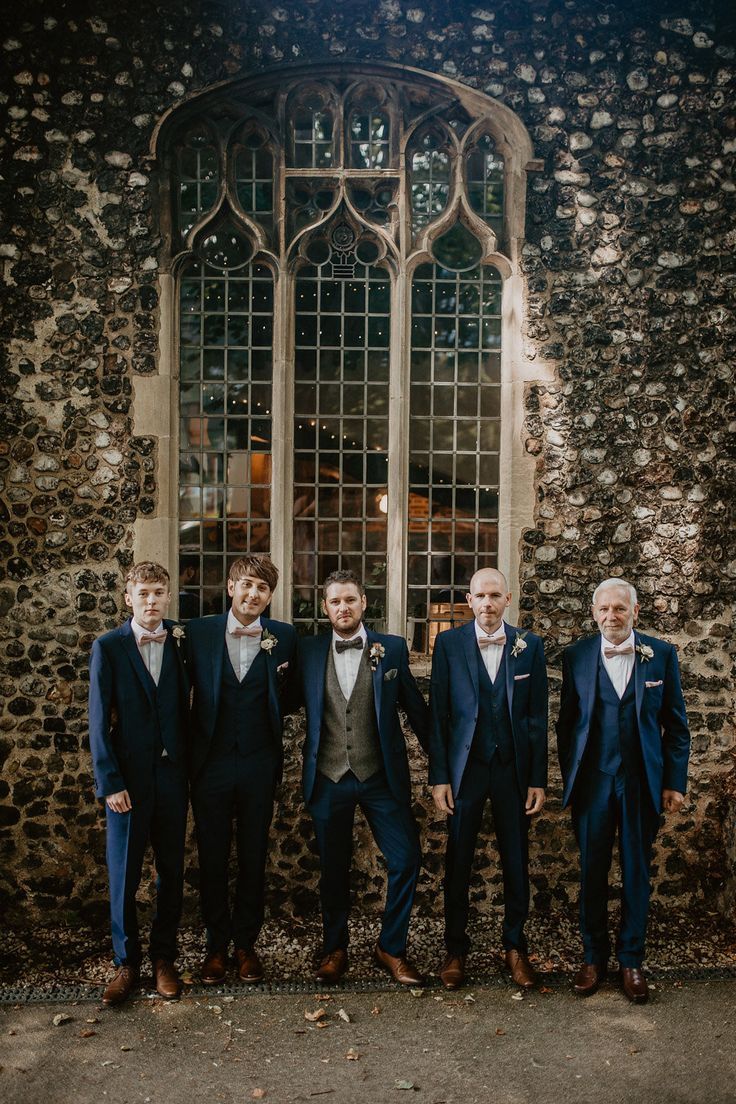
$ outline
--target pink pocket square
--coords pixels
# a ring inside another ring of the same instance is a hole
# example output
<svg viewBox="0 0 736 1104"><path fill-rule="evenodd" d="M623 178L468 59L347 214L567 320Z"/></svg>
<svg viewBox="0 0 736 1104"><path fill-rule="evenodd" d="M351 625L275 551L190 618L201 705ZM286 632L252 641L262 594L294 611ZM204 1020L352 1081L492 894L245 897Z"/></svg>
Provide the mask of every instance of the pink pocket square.
<svg viewBox="0 0 736 1104"><path fill-rule="evenodd" d="M530 677L530 672L529 672L522 674L514 675L514 681L518 681L526 679Z"/></svg>
<svg viewBox="0 0 736 1104"><path fill-rule="evenodd" d="M282 671L284 671L289 666L289 662L285 660L285 662L281 664L276 668L277 672Z"/></svg>
<svg viewBox="0 0 736 1104"><path fill-rule="evenodd" d="M658 687L663 685L663 680L657 680L655 681L645 681L645 688L649 689Z"/></svg>

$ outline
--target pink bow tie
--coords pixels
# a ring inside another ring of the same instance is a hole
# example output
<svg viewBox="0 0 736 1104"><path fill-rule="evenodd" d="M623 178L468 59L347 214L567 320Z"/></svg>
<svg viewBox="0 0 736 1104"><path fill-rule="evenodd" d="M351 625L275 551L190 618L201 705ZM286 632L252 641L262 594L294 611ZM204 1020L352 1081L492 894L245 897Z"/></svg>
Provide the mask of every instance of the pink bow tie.
<svg viewBox="0 0 736 1104"><path fill-rule="evenodd" d="M262 630L260 626L256 627L236 627L230 630L230 634L235 637L260 637L262 634Z"/></svg>
<svg viewBox="0 0 736 1104"><path fill-rule="evenodd" d="M139 648L150 643L162 643L166 640L167 634L167 629L162 629L154 633L149 633L145 632L141 633L138 639Z"/></svg>
<svg viewBox="0 0 736 1104"><path fill-rule="evenodd" d="M622 647L612 647L604 648L604 656L609 659L615 656L634 654L634 648L630 645Z"/></svg>
<svg viewBox="0 0 736 1104"><path fill-rule="evenodd" d="M482 636L478 638L479 645L481 649L492 645L501 646L505 644L506 639L505 635L497 637Z"/></svg>

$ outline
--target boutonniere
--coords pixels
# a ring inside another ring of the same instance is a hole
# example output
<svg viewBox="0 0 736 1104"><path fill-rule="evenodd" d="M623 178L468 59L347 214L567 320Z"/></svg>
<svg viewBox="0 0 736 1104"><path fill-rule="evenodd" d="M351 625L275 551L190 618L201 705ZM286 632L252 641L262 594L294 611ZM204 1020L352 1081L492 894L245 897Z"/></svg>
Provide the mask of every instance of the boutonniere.
<svg viewBox="0 0 736 1104"><path fill-rule="evenodd" d="M528 646L524 639L526 633L517 633L510 653L512 658L517 658Z"/></svg>
<svg viewBox="0 0 736 1104"><path fill-rule="evenodd" d="M653 658L654 652L650 646L639 642L635 647L635 651L639 653L641 657L641 662L646 662Z"/></svg>
<svg viewBox="0 0 736 1104"><path fill-rule="evenodd" d="M385 655L385 648L378 642L374 642L371 647L369 653L369 660L372 671L376 671L380 662Z"/></svg>
<svg viewBox="0 0 736 1104"><path fill-rule="evenodd" d="M260 645L261 649L262 649L269 653L277 646L278 640L268 629L264 629Z"/></svg>
<svg viewBox="0 0 736 1104"><path fill-rule="evenodd" d="M172 635L178 647L180 646L182 641L186 638L185 629L180 625L175 625L172 629Z"/></svg>

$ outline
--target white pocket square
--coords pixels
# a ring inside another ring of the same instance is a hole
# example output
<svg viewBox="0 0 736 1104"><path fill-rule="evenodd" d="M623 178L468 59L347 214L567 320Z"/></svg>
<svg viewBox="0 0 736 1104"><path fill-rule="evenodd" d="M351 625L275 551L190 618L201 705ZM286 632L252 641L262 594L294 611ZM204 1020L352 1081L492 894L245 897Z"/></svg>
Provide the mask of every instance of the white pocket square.
<svg viewBox="0 0 736 1104"><path fill-rule="evenodd" d="M530 677L530 672L529 672L522 674L514 675L514 681L518 681L526 679Z"/></svg>
<svg viewBox="0 0 736 1104"><path fill-rule="evenodd" d="M285 661L276 668L277 672L285 670L289 666L289 662Z"/></svg>
<svg viewBox="0 0 736 1104"><path fill-rule="evenodd" d="M397 669L391 669L384 674L384 681L389 681L395 678L397 674Z"/></svg>
<svg viewBox="0 0 736 1104"><path fill-rule="evenodd" d="M645 681L645 688L649 689L650 688L655 688L663 685L663 680L658 680L654 681Z"/></svg>

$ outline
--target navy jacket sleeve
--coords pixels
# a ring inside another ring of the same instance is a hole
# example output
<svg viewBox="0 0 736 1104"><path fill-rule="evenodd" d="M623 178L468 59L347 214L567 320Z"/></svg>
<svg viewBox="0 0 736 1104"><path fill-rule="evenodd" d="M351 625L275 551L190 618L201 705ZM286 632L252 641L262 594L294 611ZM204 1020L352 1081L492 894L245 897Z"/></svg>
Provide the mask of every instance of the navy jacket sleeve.
<svg viewBox="0 0 736 1104"><path fill-rule="evenodd" d="M530 679L533 689L530 698L527 716L527 729L529 745L529 759L528 786L543 789L547 787L548 767L548 723L549 719L548 684L543 642L538 638L535 643Z"/></svg>
<svg viewBox="0 0 736 1104"><path fill-rule="evenodd" d="M675 648L671 646L668 654L660 719L662 730L663 773L662 788L685 793L687 786L687 770L690 746L690 736L680 678L679 665Z"/></svg>
<svg viewBox="0 0 736 1104"><path fill-rule="evenodd" d="M89 719L90 750L92 755L95 784L95 795L99 798L123 791L126 787L113 747L111 737L112 715L114 695L112 670L101 640L97 639L93 644L90 660Z"/></svg>
<svg viewBox="0 0 736 1104"><path fill-rule="evenodd" d="M429 785L450 784L450 771L448 754L449 748L449 666L443 637L440 633L436 638L433 652L430 685L430 727L429 750Z"/></svg>
<svg viewBox="0 0 736 1104"><path fill-rule="evenodd" d="M399 703L407 714L411 727L424 751L428 752L429 740L429 713L427 704L410 670L408 649L406 643L402 640L398 674L399 682Z"/></svg>

